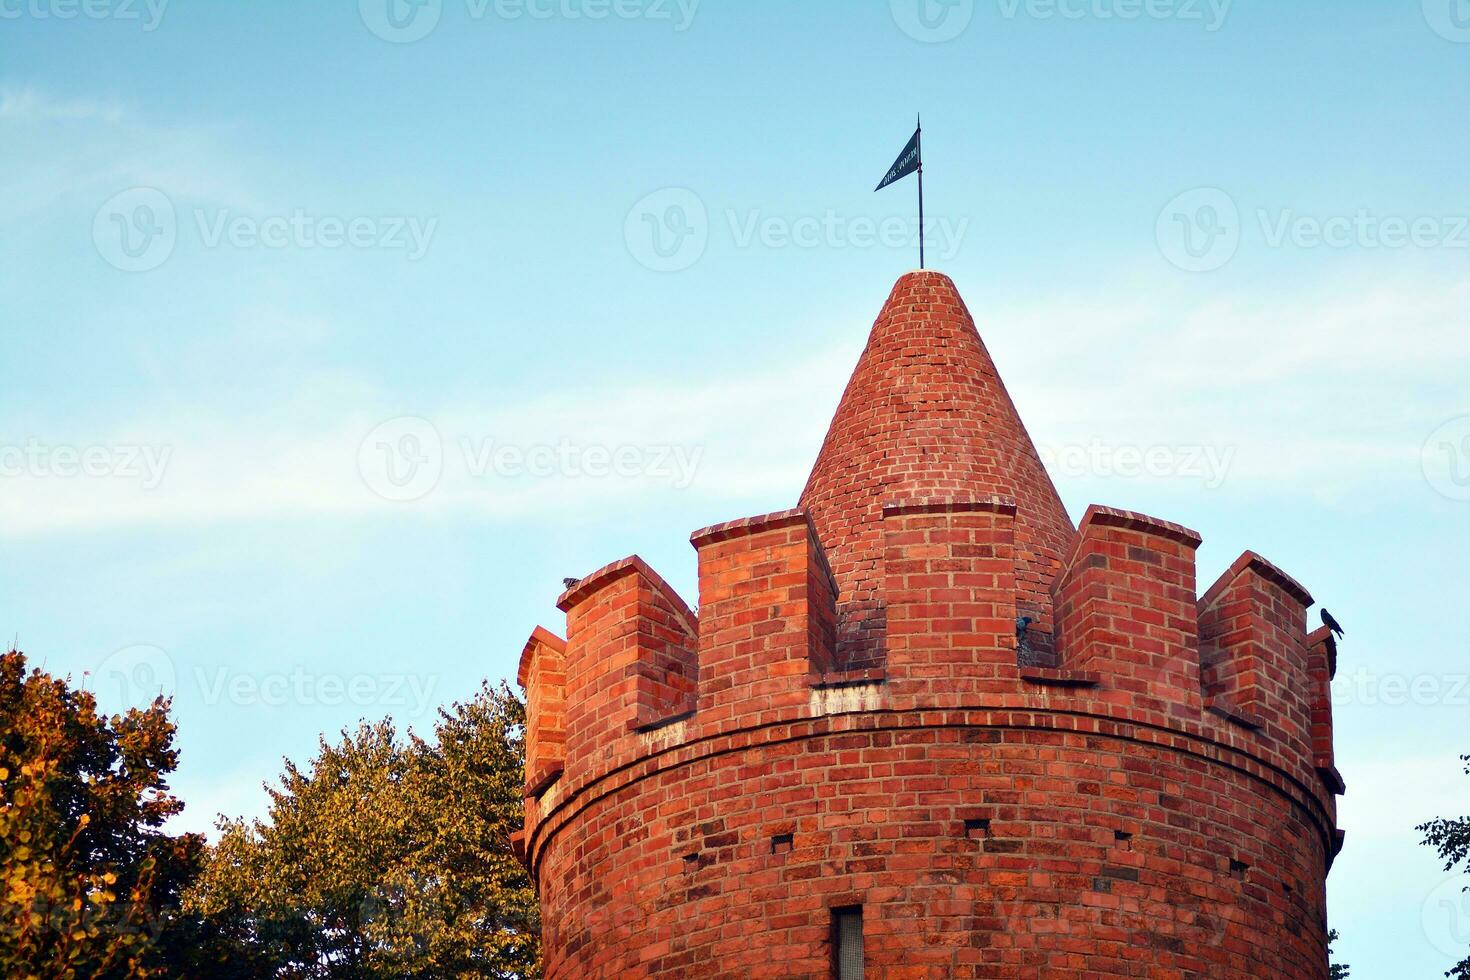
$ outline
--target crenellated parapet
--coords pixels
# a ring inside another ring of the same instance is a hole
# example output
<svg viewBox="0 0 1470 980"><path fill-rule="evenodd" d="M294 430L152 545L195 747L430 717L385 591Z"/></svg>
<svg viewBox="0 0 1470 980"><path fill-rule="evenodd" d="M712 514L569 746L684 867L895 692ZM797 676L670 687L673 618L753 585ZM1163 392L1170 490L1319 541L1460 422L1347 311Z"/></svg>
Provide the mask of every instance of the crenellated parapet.
<svg viewBox="0 0 1470 980"><path fill-rule="evenodd" d="M811 516L797 509L723 523L694 532L699 588L698 616L660 575L635 556L586 576L561 596L567 640L538 627L526 644L519 677L528 695L528 797L538 800L558 783L557 801L641 760L727 735L839 714L996 707L1094 716L1181 734L1254 757L1317 797L1325 815L1342 785L1333 763L1329 684L1336 664L1331 634L1305 632L1308 592L1254 552L1247 552L1201 595L1197 594L1195 554L1202 538L1189 528L1138 513L1097 506L1087 509L1053 584L1052 622L1029 624L1025 646L1019 640L1016 580L1023 566L1015 541L1016 501L998 495L892 500L882 506L881 588L872 593L884 614L883 660L874 666L845 671L835 657L838 589Z"/></svg>

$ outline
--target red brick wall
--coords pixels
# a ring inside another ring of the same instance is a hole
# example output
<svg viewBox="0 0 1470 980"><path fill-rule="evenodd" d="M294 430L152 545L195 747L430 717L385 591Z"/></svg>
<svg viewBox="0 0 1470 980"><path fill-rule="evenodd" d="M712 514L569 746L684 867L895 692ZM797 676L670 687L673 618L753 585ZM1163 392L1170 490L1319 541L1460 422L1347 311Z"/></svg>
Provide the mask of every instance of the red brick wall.
<svg viewBox="0 0 1470 980"><path fill-rule="evenodd" d="M1134 741L1127 726L1082 732L1015 724L1021 717L976 713L939 725L918 715L844 716L798 727L799 739L769 732L732 751L680 754L570 808L537 856L549 977L828 977L830 907L863 904L867 976L890 978L1013 977L1325 977L1325 849L1319 813L1294 789L1211 759L1205 743ZM790 833L790 850L773 848L772 837ZM966 820L989 823L967 832Z"/></svg>

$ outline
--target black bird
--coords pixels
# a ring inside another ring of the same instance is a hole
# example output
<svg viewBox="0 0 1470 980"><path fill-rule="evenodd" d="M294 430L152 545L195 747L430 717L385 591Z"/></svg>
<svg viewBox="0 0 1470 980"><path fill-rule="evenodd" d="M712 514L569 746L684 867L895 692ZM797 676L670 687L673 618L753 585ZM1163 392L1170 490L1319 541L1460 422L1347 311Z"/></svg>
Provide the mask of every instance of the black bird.
<svg viewBox="0 0 1470 980"><path fill-rule="evenodd" d="M565 588L569 589L577 585L582 579L571 577L563 578L563 583Z"/></svg>
<svg viewBox="0 0 1470 980"><path fill-rule="evenodd" d="M1320 611L1321 622L1330 629L1330 631L1340 638L1344 635L1344 630L1332 615L1324 607Z"/></svg>

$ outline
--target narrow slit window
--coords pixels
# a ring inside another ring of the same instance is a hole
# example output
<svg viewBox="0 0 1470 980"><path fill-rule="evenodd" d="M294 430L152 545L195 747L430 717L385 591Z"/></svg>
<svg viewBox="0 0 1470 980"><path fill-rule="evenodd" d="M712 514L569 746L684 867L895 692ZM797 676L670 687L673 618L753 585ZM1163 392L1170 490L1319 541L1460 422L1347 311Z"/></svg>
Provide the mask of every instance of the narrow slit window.
<svg viewBox="0 0 1470 980"><path fill-rule="evenodd" d="M862 906L832 909L832 922L833 977L837 980L862 980L864 955Z"/></svg>

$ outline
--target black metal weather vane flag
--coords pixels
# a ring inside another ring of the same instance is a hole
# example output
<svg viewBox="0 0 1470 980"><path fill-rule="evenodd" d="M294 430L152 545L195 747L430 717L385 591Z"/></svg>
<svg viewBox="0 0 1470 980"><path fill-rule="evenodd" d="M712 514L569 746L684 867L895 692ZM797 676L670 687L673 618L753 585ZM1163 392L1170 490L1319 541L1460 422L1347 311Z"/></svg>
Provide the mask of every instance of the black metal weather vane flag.
<svg viewBox="0 0 1470 980"><path fill-rule="evenodd" d="M897 181L911 173L918 173L920 269L925 268L924 245L923 188L923 173L921 143L921 120L916 118L916 130L880 183L875 188L875 192Z"/></svg>

